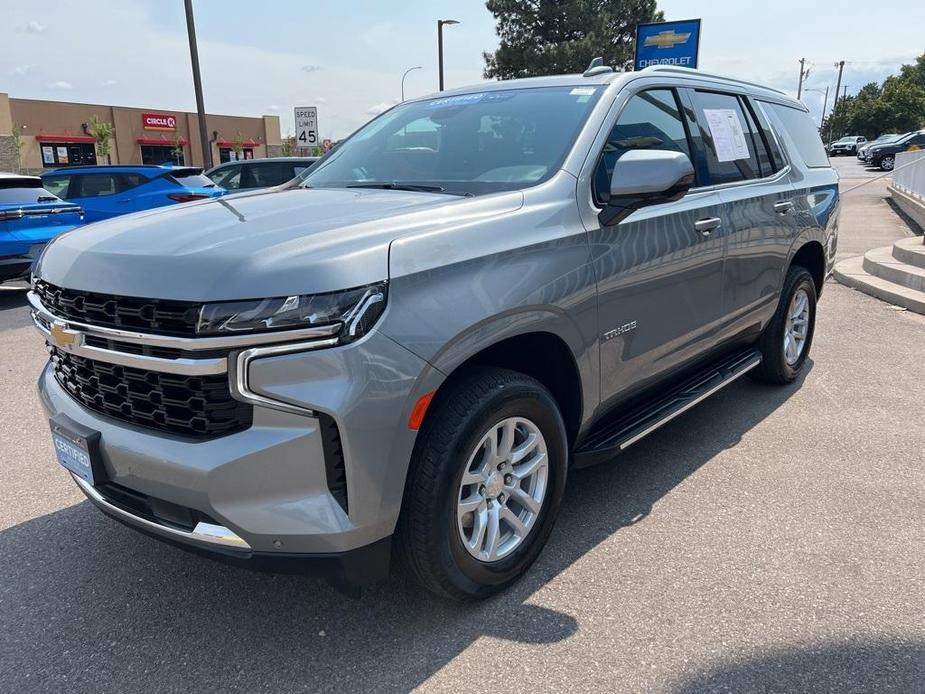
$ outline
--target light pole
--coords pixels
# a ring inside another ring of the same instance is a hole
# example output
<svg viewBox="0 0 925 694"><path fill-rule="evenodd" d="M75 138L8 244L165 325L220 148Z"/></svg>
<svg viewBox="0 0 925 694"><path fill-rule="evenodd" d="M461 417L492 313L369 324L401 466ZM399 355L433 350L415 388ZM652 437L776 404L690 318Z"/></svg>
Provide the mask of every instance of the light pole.
<svg viewBox="0 0 925 694"><path fill-rule="evenodd" d="M208 140L207 127L201 81L198 52L193 15L192 0L185 0L185 10L191 59L198 118L204 168L212 168L211 146Z"/></svg>
<svg viewBox="0 0 925 694"><path fill-rule="evenodd" d="M414 66L405 71L402 77L401 82L401 99L402 103L405 99L404 92L404 85L406 76L412 71L419 69L422 69L422 66Z"/></svg>
<svg viewBox="0 0 925 694"><path fill-rule="evenodd" d="M824 91L820 89L816 88L805 88L804 91L809 92L814 92L822 94L824 93L824 102L822 110L822 114L820 124L820 128L825 119L825 113L826 111L829 92L829 86L826 86L826 89Z"/></svg>
<svg viewBox="0 0 925 694"><path fill-rule="evenodd" d="M456 20L450 19L444 20L442 19L437 21L438 37L438 60L439 82L439 91L443 91L444 89L443 47L443 29L444 25L454 25L460 23Z"/></svg>

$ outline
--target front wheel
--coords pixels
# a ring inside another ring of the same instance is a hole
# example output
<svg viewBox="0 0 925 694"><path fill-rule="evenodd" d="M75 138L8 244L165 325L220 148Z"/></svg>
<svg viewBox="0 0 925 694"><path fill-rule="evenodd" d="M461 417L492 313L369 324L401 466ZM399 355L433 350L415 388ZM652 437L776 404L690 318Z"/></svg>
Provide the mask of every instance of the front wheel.
<svg viewBox="0 0 925 694"><path fill-rule="evenodd" d="M895 163L895 158L891 155L887 155L882 158L880 164L880 168L885 171L890 171L894 169Z"/></svg>
<svg viewBox="0 0 925 694"><path fill-rule="evenodd" d="M567 449L565 429L556 401L543 385L528 376L502 369L478 368L445 385L433 402L415 448L397 531L396 548L400 561L416 581L436 594L460 600L485 598L505 588L525 573L545 544L557 516L566 479Z"/></svg>
<svg viewBox="0 0 925 694"><path fill-rule="evenodd" d="M762 362L749 373L754 379L771 384L783 385L793 382L804 367L811 346L814 333L817 294L814 280L808 271L800 266L791 266L787 274L777 310L758 340L757 346L762 355Z"/></svg>

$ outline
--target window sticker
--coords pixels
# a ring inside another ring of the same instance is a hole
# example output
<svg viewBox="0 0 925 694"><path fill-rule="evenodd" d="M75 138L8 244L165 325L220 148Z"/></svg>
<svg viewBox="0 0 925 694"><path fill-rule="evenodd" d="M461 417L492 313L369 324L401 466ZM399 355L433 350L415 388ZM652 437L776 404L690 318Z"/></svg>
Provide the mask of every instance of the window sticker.
<svg viewBox="0 0 925 694"><path fill-rule="evenodd" d="M427 109L433 109L471 104L480 102L486 96L484 92L468 94L439 98L429 101L426 106Z"/></svg>
<svg viewBox="0 0 925 694"><path fill-rule="evenodd" d="M571 90L569 94L573 96L590 96L594 94L596 89L595 87L576 87Z"/></svg>
<svg viewBox="0 0 925 694"><path fill-rule="evenodd" d="M734 109L704 109L703 111L711 133L718 162L725 162L750 158L742 125L738 115Z"/></svg>

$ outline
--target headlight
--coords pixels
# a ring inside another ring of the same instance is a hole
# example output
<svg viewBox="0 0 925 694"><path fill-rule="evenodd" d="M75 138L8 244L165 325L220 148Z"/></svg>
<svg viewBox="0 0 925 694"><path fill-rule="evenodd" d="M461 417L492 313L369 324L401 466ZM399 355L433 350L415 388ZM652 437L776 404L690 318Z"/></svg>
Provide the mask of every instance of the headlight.
<svg viewBox="0 0 925 694"><path fill-rule="evenodd" d="M387 296L387 284L382 282L362 287L333 293L293 296L206 304L202 307L197 325L197 335L210 335L248 332L266 332L326 325L338 325L340 342L349 342L362 336L372 327L384 310Z"/></svg>

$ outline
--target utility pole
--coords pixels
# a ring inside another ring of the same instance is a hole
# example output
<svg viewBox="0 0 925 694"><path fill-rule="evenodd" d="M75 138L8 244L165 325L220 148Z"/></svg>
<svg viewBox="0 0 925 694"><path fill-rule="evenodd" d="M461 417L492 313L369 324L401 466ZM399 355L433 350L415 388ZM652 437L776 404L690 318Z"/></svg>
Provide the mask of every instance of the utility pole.
<svg viewBox="0 0 925 694"><path fill-rule="evenodd" d="M197 115L199 126L199 132L203 157L203 166L207 169L212 167L212 158L211 147L209 142L201 80L199 61L193 14L192 0L184 0L192 67L194 86L197 108Z"/></svg>
<svg viewBox="0 0 925 694"><path fill-rule="evenodd" d="M820 125L825 122L825 116L827 105L830 87L826 86L824 98L824 102L822 111L822 115Z"/></svg>
<svg viewBox="0 0 925 694"><path fill-rule="evenodd" d="M838 77L834 97L832 111L832 115L834 115L836 111L839 98L839 92L841 88L841 83L844 65L846 61L842 60L835 64L838 69ZM827 128L827 132L828 138L831 138L831 128Z"/></svg>
<svg viewBox="0 0 925 694"><path fill-rule="evenodd" d="M801 58L799 61L800 67L800 71L798 85L798 92L797 97L798 101L801 98L803 82L806 75L806 71L804 70L805 58Z"/></svg>

